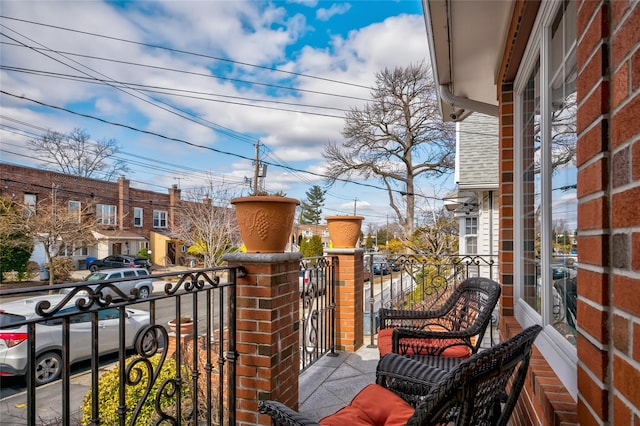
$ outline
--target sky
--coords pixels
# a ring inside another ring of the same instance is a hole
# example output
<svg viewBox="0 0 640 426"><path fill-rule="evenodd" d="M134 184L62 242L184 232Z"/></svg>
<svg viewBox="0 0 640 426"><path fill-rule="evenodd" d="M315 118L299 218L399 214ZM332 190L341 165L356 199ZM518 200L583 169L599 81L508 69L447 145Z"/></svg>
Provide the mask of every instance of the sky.
<svg viewBox="0 0 640 426"><path fill-rule="evenodd" d="M239 194L250 191L244 179L252 177L252 160L259 142L261 159L268 165L265 189L303 200L312 184L325 188L323 149L329 143L341 143L345 112L352 108L362 108L369 100L377 71L429 60L427 40L420 0L376 1L175 1L112 2L90 1L23 1L3 0L0 15L1 40L0 99L0 161L24 165L53 168L33 158L27 147L27 141L50 130L66 133L76 128L84 129L93 140L116 139L122 150L117 157L126 161L130 170L126 175L133 187L163 192L176 183L184 192L201 186L207 175ZM380 181L355 179L350 183L339 182L327 189L323 215L364 214L366 223L382 225L394 218ZM418 214L436 205L453 187L452 178L436 181L419 181Z"/></svg>

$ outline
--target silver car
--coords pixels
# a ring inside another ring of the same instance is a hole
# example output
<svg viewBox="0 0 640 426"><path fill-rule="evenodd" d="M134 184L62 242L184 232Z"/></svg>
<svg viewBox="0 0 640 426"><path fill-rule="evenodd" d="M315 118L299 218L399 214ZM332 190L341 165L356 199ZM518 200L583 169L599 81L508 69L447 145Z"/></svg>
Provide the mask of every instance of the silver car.
<svg viewBox="0 0 640 426"><path fill-rule="evenodd" d="M145 300L152 293L153 287L152 279L148 271L142 268L116 268L114 269L106 269L91 273L90 275L86 276L84 280L90 282L94 282L110 280L116 280L126 278L136 278L138 279L111 283L126 295L131 295L131 290L135 287L138 291L138 297ZM106 286L102 291L104 296L108 295L115 299L121 298L121 295ZM59 293L69 293L73 288L65 288ZM90 285L91 289L96 289L99 285Z"/></svg>
<svg viewBox="0 0 640 426"><path fill-rule="evenodd" d="M0 304L0 375L11 376L25 375L27 368L27 325L11 326L11 324L21 321L41 318L35 313L35 307L41 301L46 300L56 307L66 295L54 294L52 295L36 296ZM36 323L35 332L36 357L35 384L40 385L53 381L60 377L62 370L62 318L53 318ZM69 335L70 363L90 358L92 349L91 325L91 313L85 312L70 317ZM119 350L119 312L118 308L107 308L98 311L98 325L99 355ZM150 313L135 309L125 309L125 340L127 347L133 347L137 334L142 328L150 323ZM59 312L66 313L78 312L75 302L79 297L73 297Z"/></svg>

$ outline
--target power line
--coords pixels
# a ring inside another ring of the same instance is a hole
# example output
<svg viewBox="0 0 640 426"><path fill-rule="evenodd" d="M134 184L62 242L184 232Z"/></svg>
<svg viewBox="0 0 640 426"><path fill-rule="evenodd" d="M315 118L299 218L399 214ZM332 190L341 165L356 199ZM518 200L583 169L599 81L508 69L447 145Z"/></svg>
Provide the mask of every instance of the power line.
<svg viewBox="0 0 640 426"><path fill-rule="evenodd" d="M57 26L28 20L0 15L0 18L22 22L76 33L128 43L162 50L215 60L223 62L246 66L281 73L340 84L371 90L371 87L343 81L305 74L292 71L284 70L277 68L264 66L222 58L204 54L193 52L146 43L129 40L122 38L73 29L66 27Z"/></svg>
<svg viewBox="0 0 640 426"><path fill-rule="evenodd" d="M21 43L4 34L0 34L17 42L19 44L14 44L2 42L3 44L27 48L39 52L44 51L58 54L62 56L73 56L121 64L172 72L202 77L222 80L250 85L300 92L308 93L341 98L365 101L370 100L367 98L357 97L339 94L280 85L239 79L210 74L164 67L133 62L106 58L96 56L73 53L74 52L61 51L48 48L39 48Z"/></svg>
<svg viewBox="0 0 640 426"><path fill-rule="evenodd" d="M161 100L151 97L149 98L163 105L159 105L150 101L109 83L110 80L101 80L106 84L121 92L133 97L141 101L154 106L169 113L191 121L197 124L204 125L199 120L206 122L214 126L213 130L226 134L231 137L246 142L252 142L254 140L233 130L209 121L196 116L193 114L176 107L169 105ZM37 50L1 32L0 35L8 38L30 49L35 51L48 58L83 74L92 77L87 73L58 59ZM107 77L107 76L85 65L61 55L66 59L70 60L83 67L97 74ZM30 41L36 42L14 30L7 28ZM8 28L4 25L0 24L0 27ZM175 112L180 111L182 114ZM166 105L167 107L161 106Z"/></svg>
<svg viewBox="0 0 640 426"><path fill-rule="evenodd" d="M268 106L237 102L206 97L196 96L195 94L231 99L237 99L255 102L279 104L311 108L344 112L349 111L340 108L263 99L250 98L187 90L154 86L149 86L136 83L122 82L113 80L108 83L100 79L68 75L57 73L51 73L44 71L35 71L2 65L0 69L4 69L10 71L19 72L46 77L74 81L89 84L97 84L121 89L126 88L134 89L138 92L162 94L168 96L199 100L255 108L303 114L333 118L344 119L344 116L309 111L280 108ZM181 94L177 92L192 93L193 95ZM185 112L186 113L196 117L195 115Z"/></svg>
<svg viewBox="0 0 640 426"><path fill-rule="evenodd" d="M159 133L137 128L133 126L114 122L98 117L93 116L43 102L24 96L17 95L0 89L0 93L19 99L25 100L42 106L101 122L107 124L128 129L132 131L157 137L162 139L180 143L190 146L250 161L254 159L247 156L218 149L198 144L181 139L167 136ZM272 162L262 161L268 165L278 167L286 170L299 172L326 179L331 178L323 174L300 169L285 165ZM349 183L363 187L367 187L387 192L387 188L382 187L367 183L354 181L344 178L336 178L333 180L341 182ZM422 195L418 194L413 194L426 198L438 200L442 200L441 198ZM391 189L391 191L404 196L404 191Z"/></svg>

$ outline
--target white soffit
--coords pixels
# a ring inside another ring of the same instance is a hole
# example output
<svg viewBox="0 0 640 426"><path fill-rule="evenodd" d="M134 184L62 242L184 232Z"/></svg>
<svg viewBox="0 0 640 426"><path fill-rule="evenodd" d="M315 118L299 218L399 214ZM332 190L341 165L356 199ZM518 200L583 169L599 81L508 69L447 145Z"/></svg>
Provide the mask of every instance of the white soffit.
<svg viewBox="0 0 640 426"><path fill-rule="evenodd" d="M511 0L423 0L423 5L434 74L439 85L447 85L454 96L492 105L498 106L497 95L496 76L501 61L506 35L509 28L513 4ZM450 104L441 103L443 118L448 121L454 109Z"/></svg>

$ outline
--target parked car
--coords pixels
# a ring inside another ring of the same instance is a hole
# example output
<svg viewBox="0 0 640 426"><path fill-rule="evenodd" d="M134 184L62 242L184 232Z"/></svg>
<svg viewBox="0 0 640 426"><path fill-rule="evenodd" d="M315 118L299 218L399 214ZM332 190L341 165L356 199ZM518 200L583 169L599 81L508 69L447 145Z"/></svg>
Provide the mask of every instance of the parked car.
<svg viewBox="0 0 640 426"><path fill-rule="evenodd" d="M389 264L387 260L383 255L369 254L365 254L364 259L365 268L365 272L368 273L369 271L368 266L370 261L370 257L373 257L373 264L372 266L374 275L385 275L390 273L390 268Z"/></svg>
<svg viewBox="0 0 640 426"><path fill-rule="evenodd" d="M567 267L561 264L553 264L551 265L552 271L552 280L556 280L573 277L572 276L571 270Z"/></svg>
<svg viewBox="0 0 640 426"><path fill-rule="evenodd" d="M35 308L40 301L47 300L54 306L61 302L65 295L54 294L52 295L36 296L0 304L0 357L0 375L21 376L27 373L27 351L28 343L27 325L11 326L12 323L38 318ZM34 376L36 385L48 383L60 377L62 370L62 318L51 318L35 325L35 346L36 356ZM92 349L92 335L91 313L84 312L70 317L69 334L70 364L90 358ZM116 352L119 348L119 308L106 308L98 312L99 355ZM151 322L149 312L133 309L125 309L125 343L128 348L133 347L138 332ZM77 297L71 299L59 313L80 312L76 304Z"/></svg>
<svg viewBox="0 0 640 426"><path fill-rule="evenodd" d="M94 259L89 263L88 268L92 273L102 269L109 268L120 268L124 267L137 268L144 268L149 270L151 266L149 260L143 257L124 255L113 255L100 259Z"/></svg>
<svg viewBox="0 0 640 426"><path fill-rule="evenodd" d="M146 269L138 268L119 268L115 269L106 269L94 272L85 277L84 281L93 282L112 280L116 280L124 278L131 278L135 277L139 279L111 283L118 287L125 295L130 295L133 288L138 289L138 297L142 299L148 298L153 289L153 284L152 279L149 273ZM103 290L103 295L108 295L115 299L121 298L121 295L106 286ZM61 290L61 293L69 293L74 287L70 287ZM95 290L100 284L89 286Z"/></svg>
<svg viewBox="0 0 640 426"><path fill-rule="evenodd" d="M313 290L315 298L326 293L326 280L324 277L324 271L317 269L307 269L299 271L299 291L302 298L306 294L310 295Z"/></svg>

